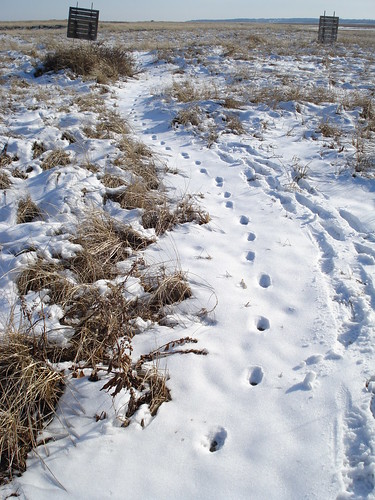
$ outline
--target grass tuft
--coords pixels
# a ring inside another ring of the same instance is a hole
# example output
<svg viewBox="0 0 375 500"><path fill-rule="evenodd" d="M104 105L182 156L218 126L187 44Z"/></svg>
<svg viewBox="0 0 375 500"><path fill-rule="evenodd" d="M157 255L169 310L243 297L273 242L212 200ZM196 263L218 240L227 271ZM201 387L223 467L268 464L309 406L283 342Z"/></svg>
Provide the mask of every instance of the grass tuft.
<svg viewBox="0 0 375 500"><path fill-rule="evenodd" d="M94 79L99 83L104 83L117 80L121 77L132 77L135 73L135 68L133 59L129 53L123 48L119 46L106 46L100 43L93 43L89 44L62 45L53 52L47 54L43 62L43 66L37 70L36 76L51 71L57 72L63 70L70 69L75 75L84 77Z"/></svg>
<svg viewBox="0 0 375 500"><path fill-rule="evenodd" d="M0 351L0 484L25 470L27 454L31 449L37 445L37 434L51 419L55 413L55 408L62 393L64 378L62 374L52 369L49 363L42 359L29 337L18 332L3 332L1 336Z"/></svg>
<svg viewBox="0 0 375 500"><path fill-rule="evenodd" d="M70 268L76 275L79 283L93 283L98 280L103 279L112 279L117 275L116 264L127 259L132 252L145 248L154 241L146 238L129 226L118 222L111 218L102 211L94 211L84 217L77 229L77 236L74 242L80 245L82 249L68 264Z"/></svg>
<svg viewBox="0 0 375 500"><path fill-rule="evenodd" d="M28 223L32 222L36 219L42 217L42 213L38 206L34 202L29 195L19 201L17 211L17 224Z"/></svg>
<svg viewBox="0 0 375 500"><path fill-rule="evenodd" d="M41 164L41 168L44 170L48 170L60 165L61 166L65 166L71 163L70 157L68 153L61 149L57 149L49 153L44 159Z"/></svg>

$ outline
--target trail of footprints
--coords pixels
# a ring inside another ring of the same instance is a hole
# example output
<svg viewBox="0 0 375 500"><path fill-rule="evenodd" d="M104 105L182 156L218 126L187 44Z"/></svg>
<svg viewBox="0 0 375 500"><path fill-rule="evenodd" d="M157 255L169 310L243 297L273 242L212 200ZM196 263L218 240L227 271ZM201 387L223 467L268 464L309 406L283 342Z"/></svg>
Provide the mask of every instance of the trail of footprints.
<svg viewBox="0 0 375 500"><path fill-rule="evenodd" d="M251 387L255 387L262 383L264 376L264 372L262 367L258 365L254 365L249 367L247 371L247 382ZM265 332L270 329L270 323L269 319L263 316L259 316L254 319L254 326L258 332ZM261 273L258 278L258 284L263 289L267 289L272 286L272 280L268 273ZM245 255L245 260L249 263L254 263L256 258L256 252L250 248ZM226 201L225 206L228 208L233 208L234 204L230 199L232 195L230 191L224 191L223 196ZM246 228L251 223L251 219L246 215L240 215L238 223ZM224 179L220 176L215 177L215 184L217 188L224 188ZM246 238L249 243L255 242L256 238L255 232L249 231ZM216 447L214 445L215 450L211 449L209 451L216 451ZM215 438L213 442L215 444L217 440ZM205 169L203 173L208 173Z"/></svg>

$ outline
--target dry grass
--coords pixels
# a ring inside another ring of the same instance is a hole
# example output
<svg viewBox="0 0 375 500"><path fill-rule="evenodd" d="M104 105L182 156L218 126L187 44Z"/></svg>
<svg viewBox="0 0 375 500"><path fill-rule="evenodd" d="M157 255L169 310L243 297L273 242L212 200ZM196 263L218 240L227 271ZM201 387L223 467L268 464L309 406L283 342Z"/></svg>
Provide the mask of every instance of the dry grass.
<svg viewBox="0 0 375 500"><path fill-rule="evenodd" d="M105 109L105 102L103 97L93 92L89 92L91 93L83 95L75 98L74 102L78 107L81 112L91 112L102 113Z"/></svg>
<svg viewBox="0 0 375 500"><path fill-rule="evenodd" d="M50 364L41 357L40 353L28 335L15 331L2 332L0 346L0 484L25 470L27 454L31 449L37 445L37 434L51 419L54 415L56 406L63 389L64 381L63 375L51 368Z"/></svg>
<svg viewBox="0 0 375 500"><path fill-rule="evenodd" d="M18 276L17 283L18 290L21 295L25 295L30 291L40 291L44 289L48 289L52 292L51 297L53 302L58 303L60 302L61 291L65 288L65 283L67 280L62 277L63 266L56 262L48 261L38 258L22 270Z"/></svg>
<svg viewBox="0 0 375 500"><path fill-rule="evenodd" d="M359 135L358 135L354 141L355 152L354 159L354 167L355 175L360 174L364 176L370 177L374 177L375 173L375 148L372 140L366 139Z"/></svg>
<svg viewBox="0 0 375 500"><path fill-rule="evenodd" d="M73 144L76 143L76 139L72 133L68 131L64 131L62 134L61 139L69 142L69 144Z"/></svg>
<svg viewBox="0 0 375 500"><path fill-rule="evenodd" d="M148 186L141 180L136 180L124 190L117 190L114 192L106 192L106 199L109 199L120 204L121 208L128 210L131 210L137 208L149 210L163 203L164 199L160 193L156 191L150 190Z"/></svg>
<svg viewBox="0 0 375 500"><path fill-rule="evenodd" d="M225 97L223 103L223 107L230 109L240 109L243 107L243 103L235 98L230 96L226 96L228 97Z"/></svg>
<svg viewBox="0 0 375 500"><path fill-rule="evenodd" d="M337 126L333 124L329 121L330 120L325 119L320 122L320 123L318 127L318 131L322 134L322 136L327 138L329 137L334 138L337 142L342 134L342 130Z"/></svg>
<svg viewBox="0 0 375 500"><path fill-rule="evenodd" d="M241 135L245 133L245 130L243 125L239 117L235 115L227 115L229 114L225 115L226 121L226 130L232 133L237 135Z"/></svg>
<svg viewBox="0 0 375 500"><path fill-rule="evenodd" d="M200 209L200 207L196 205L191 197L187 196L178 203L176 208L172 211L166 202L156 207L144 211L142 218L142 225L147 229L151 228L154 229L156 234L160 235L171 229L178 224L189 223L194 222L200 225L208 223L210 221L210 217L208 213Z"/></svg>
<svg viewBox="0 0 375 500"><path fill-rule="evenodd" d="M29 195L19 201L17 211L17 224L28 223L33 222L34 220L42 217L42 213L38 206L34 202Z"/></svg>
<svg viewBox="0 0 375 500"><path fill-rule="evenodd" d="M100 122L97 125L97 132L100 138L112 138L112 134L117 134L121 135L128 134L130 131L129 127L125 119L118 113L114 111L107 111L104 115L104 117L102 113Z"/></svg>
<svg viewBox="0 0 375 500"><path fill-rule="evenodd" d="M100 121L96 123L95 127L89 126L85 126L83 130L87 137L94 139L111 139L116 138L117 135L124 135L129 133L130 131L129 127L125 119L118 113L114 111L105 110L100 112Z"/></svg>
<svg viewBox="0 0 375 500"><path fill-rule="evenodd" d="M134 76L135 72L134 62L130 54L120 46L106 46L99 43L78 43L74 45L70 44L65 44L57 47L55 51L47 54L43 62L43 66L37 71L36 75L38 76L46 72L52 71L57 72L61 70L70 69L76 76L83 76L90 79L94 79L99 83L105 83L123 78Z"/></svg>
<svg viewBox="0 0 375 500"><path fill-rule="evenodd" d="M148 276L144 276L142 279L142 283L145 290L150 293L150 297L148 301L148 304L151 309L155 311L160 311L164 306L168 305L177 304L191 297L192 293L185 276L182 272L179 271L171 275L166 275L163 271L159 274Z"/></svg>
<svg viewBox="0 0 375 500"><path fill-rule="evenodd" d="M127 184L127 182L122 178L121 177L109 174L105 174L100 180L105 187L113 189L128 185Z"/></svg>
<svg viewBox="0 0 375 500"><path fill-rule="evenodd" d="M33 159L35 159L42 155L46 150L46 149L43 143L42 142L34 141L32 148L33 155Z"/></svg>
<svg viewBox="0 0 375 500"><path fill-rule="evenodd" d="M217 88L213 83L203 86L198 84L198 82L194 82L190 80L186 80L182 81L174 81L171 87L167 88L165 92L166 94L171 96L178 101L184 103L188 103L195 102L203 100L214 100L218 99L218 92Z"/></svg>
<svg viewBox="0 0 375 500"><path fill-rule="evenodd" d="M78 283L93 283L98 280L103 279L113 279L118 273L116 268L116 264L126 259L135 251L145 248L154 241L143 236L129 226L120 223L111 218L102 211L95 211L85 216L77 229L77 236L74 242L80 245L82 249L68 264L70 268L77 277Z"/></svg>
<svg viewBox="0 0 375 500"><path fill-rule="evenodd" d="M71 163L70 155L65 151L61 149L57 149L50 152L43 160L40 167L44 170L48 170L53 168L57 166L65 166Z"/></svg>
<svg viewBox="0 0 375 500"><path fill-rule="evenodd" d="M157 169L153 153L146 145L128 135L123 135L117 146L123 153L116 160L114 164L127 171L130 171L141 179L147 189L152 190L158 189L160 185L157 173Z"/></svg>
<svg viewBox="0 0 375 500"><path fill-rule="evenodd" d="M6 166L10 164L14 161L13 157L6 153L2 153L1 155L0 153L0 167L2 167Z"/></svg>
<svg viewBox="0 0 375 500"><path fill-rule="evenodd" d="M9 176L6 172L0 171L0 189L3 190L9 189L12 184L12 183Z"/></svg>
<svg viewBox="0 0 375 500"><path fill-rule="evenodd" d="M71 339L69 347L59 354L64 358L77 362L84 362L85 366L91 367L95 370L99 363L110 365L115 363L113 353L122 338L131 338L134 334L134 328L130 322L129 303L123 296L121 287L112 287L111 292L104 295L100 294L98 289L94 287L86 288L81 294L76 296L73 304L67 311L64 323L74 325L75 333Z"/></svg>
<svg viewBox="0 0 375 500"><path fill-rule="evenodd" d="M199 127L202 122L202 111L199 106L195 105L196 106L189 106L186 108L180 110L172 121L172 126L176 126L181 125L185 126L185 127L190 125L195 127Z"/></svg>

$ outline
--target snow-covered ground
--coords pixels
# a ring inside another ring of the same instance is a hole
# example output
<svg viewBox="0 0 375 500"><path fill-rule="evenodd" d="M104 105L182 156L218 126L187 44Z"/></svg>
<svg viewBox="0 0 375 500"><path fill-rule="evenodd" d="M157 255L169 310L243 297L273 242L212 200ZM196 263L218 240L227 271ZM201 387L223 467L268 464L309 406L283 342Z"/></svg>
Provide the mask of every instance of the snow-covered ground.
<svg viewBox="0 0 375 500"><path fill-rule="evenodd" d="M172 401L162 405L154 418L141 406L127 428L120 427L129 394L121 393L114 399L101 389L107 377L94 384L87 377L70 379L56 418L45 432L54 439L28 456L27 472L0 490L3 499L14 492L22 499L126 499L296 499L375 498L375 170L369 131L364 149L373 170L355 173L359 129L366 126L362 107L347 104L362 95L373 101L375 75L374 38L367 50L355 45L339 45L334 49L319 47L312 40L297 55L254 50L248 59L233 57L217 43L179 52L164 60L156 60L154 50L133 53L140 71L136 78L108 86L109 92L100 95L106 105L127 119L134 135L150 147L160 161L163 181L172 200L191 193L212 219L207 225L183 224L157 238L143 253L146 261L185 271L194 296L173 308L179 323L172 328L149 323L133 340L135 357L181 337L195 338L208 355L178 354L159 360L159 368L168 371ZM0 222L1 309L4 320L17 300L15 274L27 261L26 249L35 249L47 256L72 254L76 250L69 240L72 228L87 207L103 207L102 173L111 169L114 150L111 140L87 139L82 127L96 121L101 115L72 106L72 96L100 92L92 83L70 78L66 73L33 78L31 58L19 49L1 53L8 61L2 72L3 113L0 125L0 145L8 144L7 153L19 159L1 170L24 172L12 178L12 186L1 193ZM171 125L179 111L192 105L173 98L172 86L207 88L192 104L198 106L199 126ZM43 142L47 150L62 148L74 158L72 164L43 170L32 154L33 141ZM27 193L49 216L43 221L16 224L16 205ZM295 99L274 103L251 98L261 92L295 92L295 86L301 93ZM139 211L123 211L113 202L103 206L113 217L139 226ZM228 93L240 103L234 110L222 107ZM98 173L79 167L87 157L101 169ZM231 116L244 127L239 135L229 127ZM67 130L78 139L73 145L60 137ZM50 308L51 325L58 321L58 311ZM332 99L316 99L318 91Z"/></svg>

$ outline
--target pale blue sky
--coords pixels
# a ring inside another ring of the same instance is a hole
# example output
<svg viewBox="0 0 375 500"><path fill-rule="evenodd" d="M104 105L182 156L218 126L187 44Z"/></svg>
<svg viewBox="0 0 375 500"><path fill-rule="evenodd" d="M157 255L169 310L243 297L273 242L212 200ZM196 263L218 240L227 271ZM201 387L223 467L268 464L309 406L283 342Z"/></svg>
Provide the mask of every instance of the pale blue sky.
<svg viewBox="0 0 375 500"><path fill-rule="evenodd" d="M241 18L284 17L318 17L326 11L327 15L333 15L334 11L340 18L375 18L375 0L189 0L185 1L177 0L95 0L94 9L100 10L100 20L133 21L155 20L180 21L205 18L210 19ZM0 20L24 20L67 19L69 6L77 6L77 0L0 0ZM82 8L91 8L91 0L80 0L78 6Z"/></svg>

